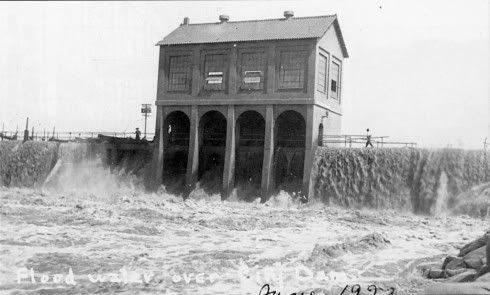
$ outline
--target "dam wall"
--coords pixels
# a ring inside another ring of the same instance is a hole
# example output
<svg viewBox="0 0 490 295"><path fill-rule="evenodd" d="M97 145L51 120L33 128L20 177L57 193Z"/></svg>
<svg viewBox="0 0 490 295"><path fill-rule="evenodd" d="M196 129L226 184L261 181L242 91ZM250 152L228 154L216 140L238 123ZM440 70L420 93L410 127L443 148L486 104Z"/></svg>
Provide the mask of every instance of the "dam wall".
<svg viewBox="0 0 490 295"><path fill-rule="evenodd" d="M28 141L24 143L17 141L2 141L0 144L0 185L11 187L38 187L43 185L52 180L52 177L56 172L67 168L80 167L80 165L85 165L85 170L89 173L101 168L108 169L113 172L117 171L117 174L132 174L142 179L146 179L151 159L151 153L148 149L134 150L130 150L122 148L118 149L116 145L109 145L101 143L69 143ZM76 170L69 174L74 178L77 178ZM87 166L90 161L91 164Z"/></svg>
<svg viewBox="0 0 490 295"><path fill-rule="evenodd" d="M440 149L387 148L378 149L372 148L347 149L342 148L317 148L313 165L312 178L314 189L314 198L328 204L333 204L349 207L390 208L400 208L423 214L436 214L447 209L455 208L460 201L458 196L474 187L490 182L490 167L486 153L482 150Z"/></svg>
<svg viewBox="0 0 490 295"><path fill-rule="evenodd" d="M450 211L477 216L488 216L490 209L490 167L487 155L483 150L390 148L365 148L361 149L331 148L318 148L315 155L312 172L313 199L326 204L352 208L397 209L410 211L420 214L438 215ZM103 188L109 186L116 188L122 183L136 182L145 188L149 187L151 163L151 148L132 150L96 143L16 142L2 141L0 145L0 186L11 187L45 187L50 185L64 189L73 187L82 189L88 185Z"/></svg>

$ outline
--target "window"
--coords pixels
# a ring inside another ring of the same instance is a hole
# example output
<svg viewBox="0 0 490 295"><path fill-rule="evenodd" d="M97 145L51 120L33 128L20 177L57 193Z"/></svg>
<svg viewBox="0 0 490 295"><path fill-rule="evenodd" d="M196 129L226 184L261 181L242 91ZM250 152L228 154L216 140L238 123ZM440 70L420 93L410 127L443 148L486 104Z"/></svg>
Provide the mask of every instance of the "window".
<svg viewBox="0 0 490 295"><path fill-rule="evenodd" d="M226 54L206 54L204 60L204 76L205 78L204 89L209 90L225 90L225 76L227 63L226 62Z"/></svg>
<svg viewBox="0 0 490 295"><path fill-rule="evenodd" d="M300 89L304 88L305 84L306 61L306 51L282 51L280 54L279 82L279 89Z"/></svg>
<svg viewBox="0 0 490 295"><path fill-rule="evenodd" d="M330 87L331 93L331 97L335 99L339 99L340 95L340 66L337 62L332 62L331 71L331 82Z"/></svg>
<svg viewBox="0 0 490 295"><path fill-rule="evenodd" d="M318 79L317 86L318 90L324 93L328 92L327 91L328 79L327 81L328 63L328 58L320 54L319 56L318 69Z"/></svg>
<svg viewBox="0 0 490 295"><path fill-rule="evenodd" d="M241 84L240 89L245 90L259 90L264 89L264 84L266 68L266 56L264 52L249 52L241 54Z"/></svg>
<svg viewBox="0 0 490 295"><path fill-rule="evenodd" d="M190 56L169 56L169 66L168 87L168 91L189 91L191 84L191 62Z"/></svg>

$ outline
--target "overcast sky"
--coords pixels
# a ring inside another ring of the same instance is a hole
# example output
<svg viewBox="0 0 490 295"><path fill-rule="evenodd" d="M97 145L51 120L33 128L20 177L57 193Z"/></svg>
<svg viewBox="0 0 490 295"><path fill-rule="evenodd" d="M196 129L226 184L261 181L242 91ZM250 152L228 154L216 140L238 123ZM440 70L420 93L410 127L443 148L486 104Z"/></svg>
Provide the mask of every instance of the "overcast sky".
<svg viewBox="0 0 490 295"><path fill-rule="evenodd" d="M218 14L228 14L231 20L281 18L284 10L293 10L296 16L337 14L350 56L345 62L344 68L342 133L359 134L369 127L375 135L389 135L392 139L418 142L420 146L435 147L448 146L470 148L480 148L485 137L489 136L489 25L490 8L487 0L463 1L380 1L376 0L348 1L325 1L133 2L36 2L30 3L0 2L0 123L4 123L7 130L24 129L25 117L29 116L37 130L51 130L54 124L58 130L130 131L143 126L140 110L140 103L155 103L159 49L153 45L179 25L187 15L192 23L218 21ZM154 116L148 130L154 130Z"/></svg>

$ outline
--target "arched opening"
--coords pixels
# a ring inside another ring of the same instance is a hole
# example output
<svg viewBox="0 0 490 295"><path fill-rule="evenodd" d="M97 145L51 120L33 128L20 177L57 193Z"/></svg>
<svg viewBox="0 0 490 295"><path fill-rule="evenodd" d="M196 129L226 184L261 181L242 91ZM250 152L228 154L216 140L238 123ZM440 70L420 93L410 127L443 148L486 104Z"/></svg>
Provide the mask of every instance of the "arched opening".
<svg viewBox="0 0 490 295"><path fill-rule="evenodd" d="M238 195L243 196L255 197L259 196L262 176L263 154L264 147L265 127L265 121L261 114L255 111L247 111L238 116L236 127L237 142L235 156L235 185Z"/></svg>
<svg viewBox="0 0 490 295"><path fill-rule="evenodd" d="M279 115L276 121L275 130L276 138L275 142L274 165L275 169L274 172L275 188L278 190L284 190L288 192L297 192L301 191L303 174L305 147L305 142L306 126L304 118L299 112L289 110L284 112Z"/></svg>
<svg viewBox="0 0 490 295"><path fill-rule="evenodd" d="M181 190L185 183L185 176L187 167L190 129L190 121L187 115L180 111L176 111L167 115L164 124L164 128L163 132L164 136L164 152L163 178L162 182L166 186L167 190L174 192Z"/></svg>
<svg viewBox="0 0 490 295"><path fill-rule="evenodd" d="M199 160L199 169L198 178L201 185L208 193L217 193L221 191L223 176L223 172L225 156L226 140L226 119L219 111L209 111L202 116L199 125L199 139L200 143Z"/></svg>

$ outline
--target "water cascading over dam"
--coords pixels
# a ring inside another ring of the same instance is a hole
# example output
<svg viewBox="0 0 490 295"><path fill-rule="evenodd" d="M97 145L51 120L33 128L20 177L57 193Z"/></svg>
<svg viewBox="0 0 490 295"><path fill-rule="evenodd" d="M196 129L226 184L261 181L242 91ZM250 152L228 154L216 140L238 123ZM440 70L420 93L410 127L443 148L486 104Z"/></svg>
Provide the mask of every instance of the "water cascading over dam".
<svg viewBox="0 0 490 295"><path fill-rule="evenodd" d="M462 206L466 203L471 204L458 212L481 216L485 216L490 203L490 198L485 198L484 193L490 181L490 167L485 151L446 149L362 149L318 148L313 165L312 178L315 199L327 204L356 208L384 208L401 209L417 213L434 215ZM131 183L139 183L143 189L151 166L151 155L143 153L123 153L108 155L103 145L79 143L26 142L1 142L0 147L0 185L8 187L54 187L84 189L90 185L92 189L112 187L116 190L119 183L128 183L127 177L131 177ZM246 181L247 170L236 175L239 180ZM481 195L480 199L476 200L474 195ZM474 193L467 193L473 189Z"/></svg>
<svg viewBox="0 0 490 295"><path fill-rule="evenodd" d="M434 149L343 149L319 148L316 153L312 176L314 185L314 193L315 197L325 203L349 207L389 208L404 209L423 214L436 214L446 208L453 209L465 203L474 201L470 195L464 196L460 195L476 186L488 184L490 180L490 165L484 150ZM482 212L472 212L480 216L485 215L490 203L490 198L481 198Z"/></svg>
<svg viewBox="0 0 490 295"><path fill-rule="evenodd" d="M0 142L0 185L8 187L48 187L52 186L63 187L83 188L87 186L109 186L113 184L100 174L117 176L130 175L140 179L143 184L152 154L141 152L136 152L117 151L109 153L104 144L86 143L25 142Z"/></svg>

